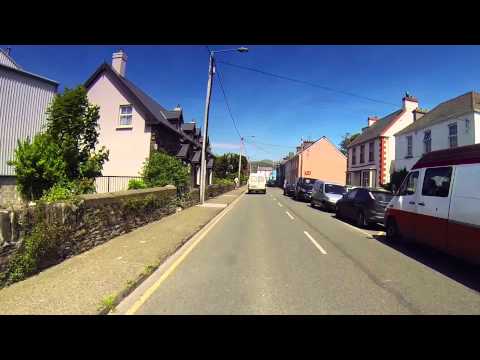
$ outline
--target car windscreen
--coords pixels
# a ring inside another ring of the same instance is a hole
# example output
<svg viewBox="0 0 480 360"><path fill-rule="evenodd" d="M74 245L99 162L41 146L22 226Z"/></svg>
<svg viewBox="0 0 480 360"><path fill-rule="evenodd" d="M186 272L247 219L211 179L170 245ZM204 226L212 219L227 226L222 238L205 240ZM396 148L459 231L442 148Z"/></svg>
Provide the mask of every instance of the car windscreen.
<svg viewBox="0 0 480 360"><path fill-rule="evenodd" d="M389 202L393 197L393 195L389 193L383 192L378 192L372 191L371 193L375 199L375 200L383 202Z"/></svg>
<svg viewBox="0 0 480 360"><path fill-rule="evenodd" d="M313 188L313 184L315 183L316 179L306 178L304 178L302 183L302 187L309 190Z"/></svg>
<svg viewBox="0 0 480 360"><path fill-rule="evenodd" d="M330 184L325 184L325 193L337 194L342 195L346 193L346 188L342 186L338 185Z"/></svg>

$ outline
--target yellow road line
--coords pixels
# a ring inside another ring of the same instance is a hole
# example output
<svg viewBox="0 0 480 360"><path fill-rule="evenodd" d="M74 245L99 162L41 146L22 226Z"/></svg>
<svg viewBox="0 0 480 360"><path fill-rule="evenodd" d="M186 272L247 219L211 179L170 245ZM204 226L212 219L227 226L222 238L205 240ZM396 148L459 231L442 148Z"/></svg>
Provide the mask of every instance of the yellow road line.
<svg viewBox="0 0 480 360"><path fill-rule="evenodd" d="M243 196L245 194L241 194L238 198L234 200L228 208L223 212L213 219L211 223L194 236L194 240L191 246L178 258L175 261L161 276L151 287L147 289L143 295L135 302L125 314L128 315L132 315L136 313L139 309L153 294L168 277L180 264L196 246L209 232L213 228L233 207Z"/></svg>

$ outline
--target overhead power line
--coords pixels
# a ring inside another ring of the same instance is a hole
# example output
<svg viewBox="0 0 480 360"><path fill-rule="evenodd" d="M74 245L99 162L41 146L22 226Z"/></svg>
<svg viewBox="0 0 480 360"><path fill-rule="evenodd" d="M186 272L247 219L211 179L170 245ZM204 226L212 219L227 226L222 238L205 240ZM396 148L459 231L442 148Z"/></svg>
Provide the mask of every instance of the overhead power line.
<svg viewBox="0 0 480 360"><path fill-rule="evenodd" d="M378 103L389 105L397 107L399 105L396 104L373 98L361 95L346 91L336 89L322 85L311 82L293 78L282 75L277 74L254 68L236 64L234 64L224 61L218 61L225 65L259 73L265 75L289 81L303 84L322 89L327 91L339 93L349 96Z"/></svg>

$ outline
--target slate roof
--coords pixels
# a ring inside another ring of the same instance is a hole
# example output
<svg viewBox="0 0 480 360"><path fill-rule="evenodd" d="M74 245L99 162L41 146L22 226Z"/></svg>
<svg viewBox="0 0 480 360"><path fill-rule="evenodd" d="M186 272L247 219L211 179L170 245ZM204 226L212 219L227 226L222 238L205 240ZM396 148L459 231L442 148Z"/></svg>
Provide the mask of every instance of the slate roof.
<svg viewBox="0 0 480 360"><path fill-rule="evenodd" d="M186 123L182 124L182 129L183 131L187 131L191 132L195 130L195 128L196 124L194 123Z"/></svg>
<svg viewBox="0 0 480 360"><path fill-rule="evenodd" d="M395 134L396 136L415 131L420 130L440 122L446 121L450 118L456 117L469 112L480 111L480 94L472 91L441 103L412 124Z"/></svg>
<svg viewBox="0 0 480 360"><path fill-rule="evenodd" d="M191 161L194 163L199 163L200 161L201 155L201 151L199 150L195 152L193 157Z"/></svg>
<svg viewBox="0 0 480 360"><path fill-rule="evenodd" d="M183 159L184 158L186 158L191 145L189 144L182 144L182 145L176 156Z"/></svg>
<svg viewBox="0 0 480 360"><path fill-rule="evenodd" d="M396 118L404 109L400 109L378 120L372 125L366 129L358 136L348 146L349 148L359 144L376 138L380 136L383 132L392 122L396 120Z"/></svg>

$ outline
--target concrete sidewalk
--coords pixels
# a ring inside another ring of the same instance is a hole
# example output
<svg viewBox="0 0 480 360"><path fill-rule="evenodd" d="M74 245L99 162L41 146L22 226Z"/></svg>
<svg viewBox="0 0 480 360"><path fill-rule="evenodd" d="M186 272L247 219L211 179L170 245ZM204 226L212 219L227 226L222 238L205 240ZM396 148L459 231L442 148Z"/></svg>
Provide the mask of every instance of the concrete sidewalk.
<svg viewBox="0 0 480 360"><path fill-rule="evenodd" d="M108 311L110 307L156 269L164 261L214 217L223 210L225 206L194 206L155 222L150 223L131 232L115 238L91 250L63 262L23 281L14 284L0 291L0 314L96 314ZM245 186L207 201L211 204L230 204L245 191Z"/></svg>

